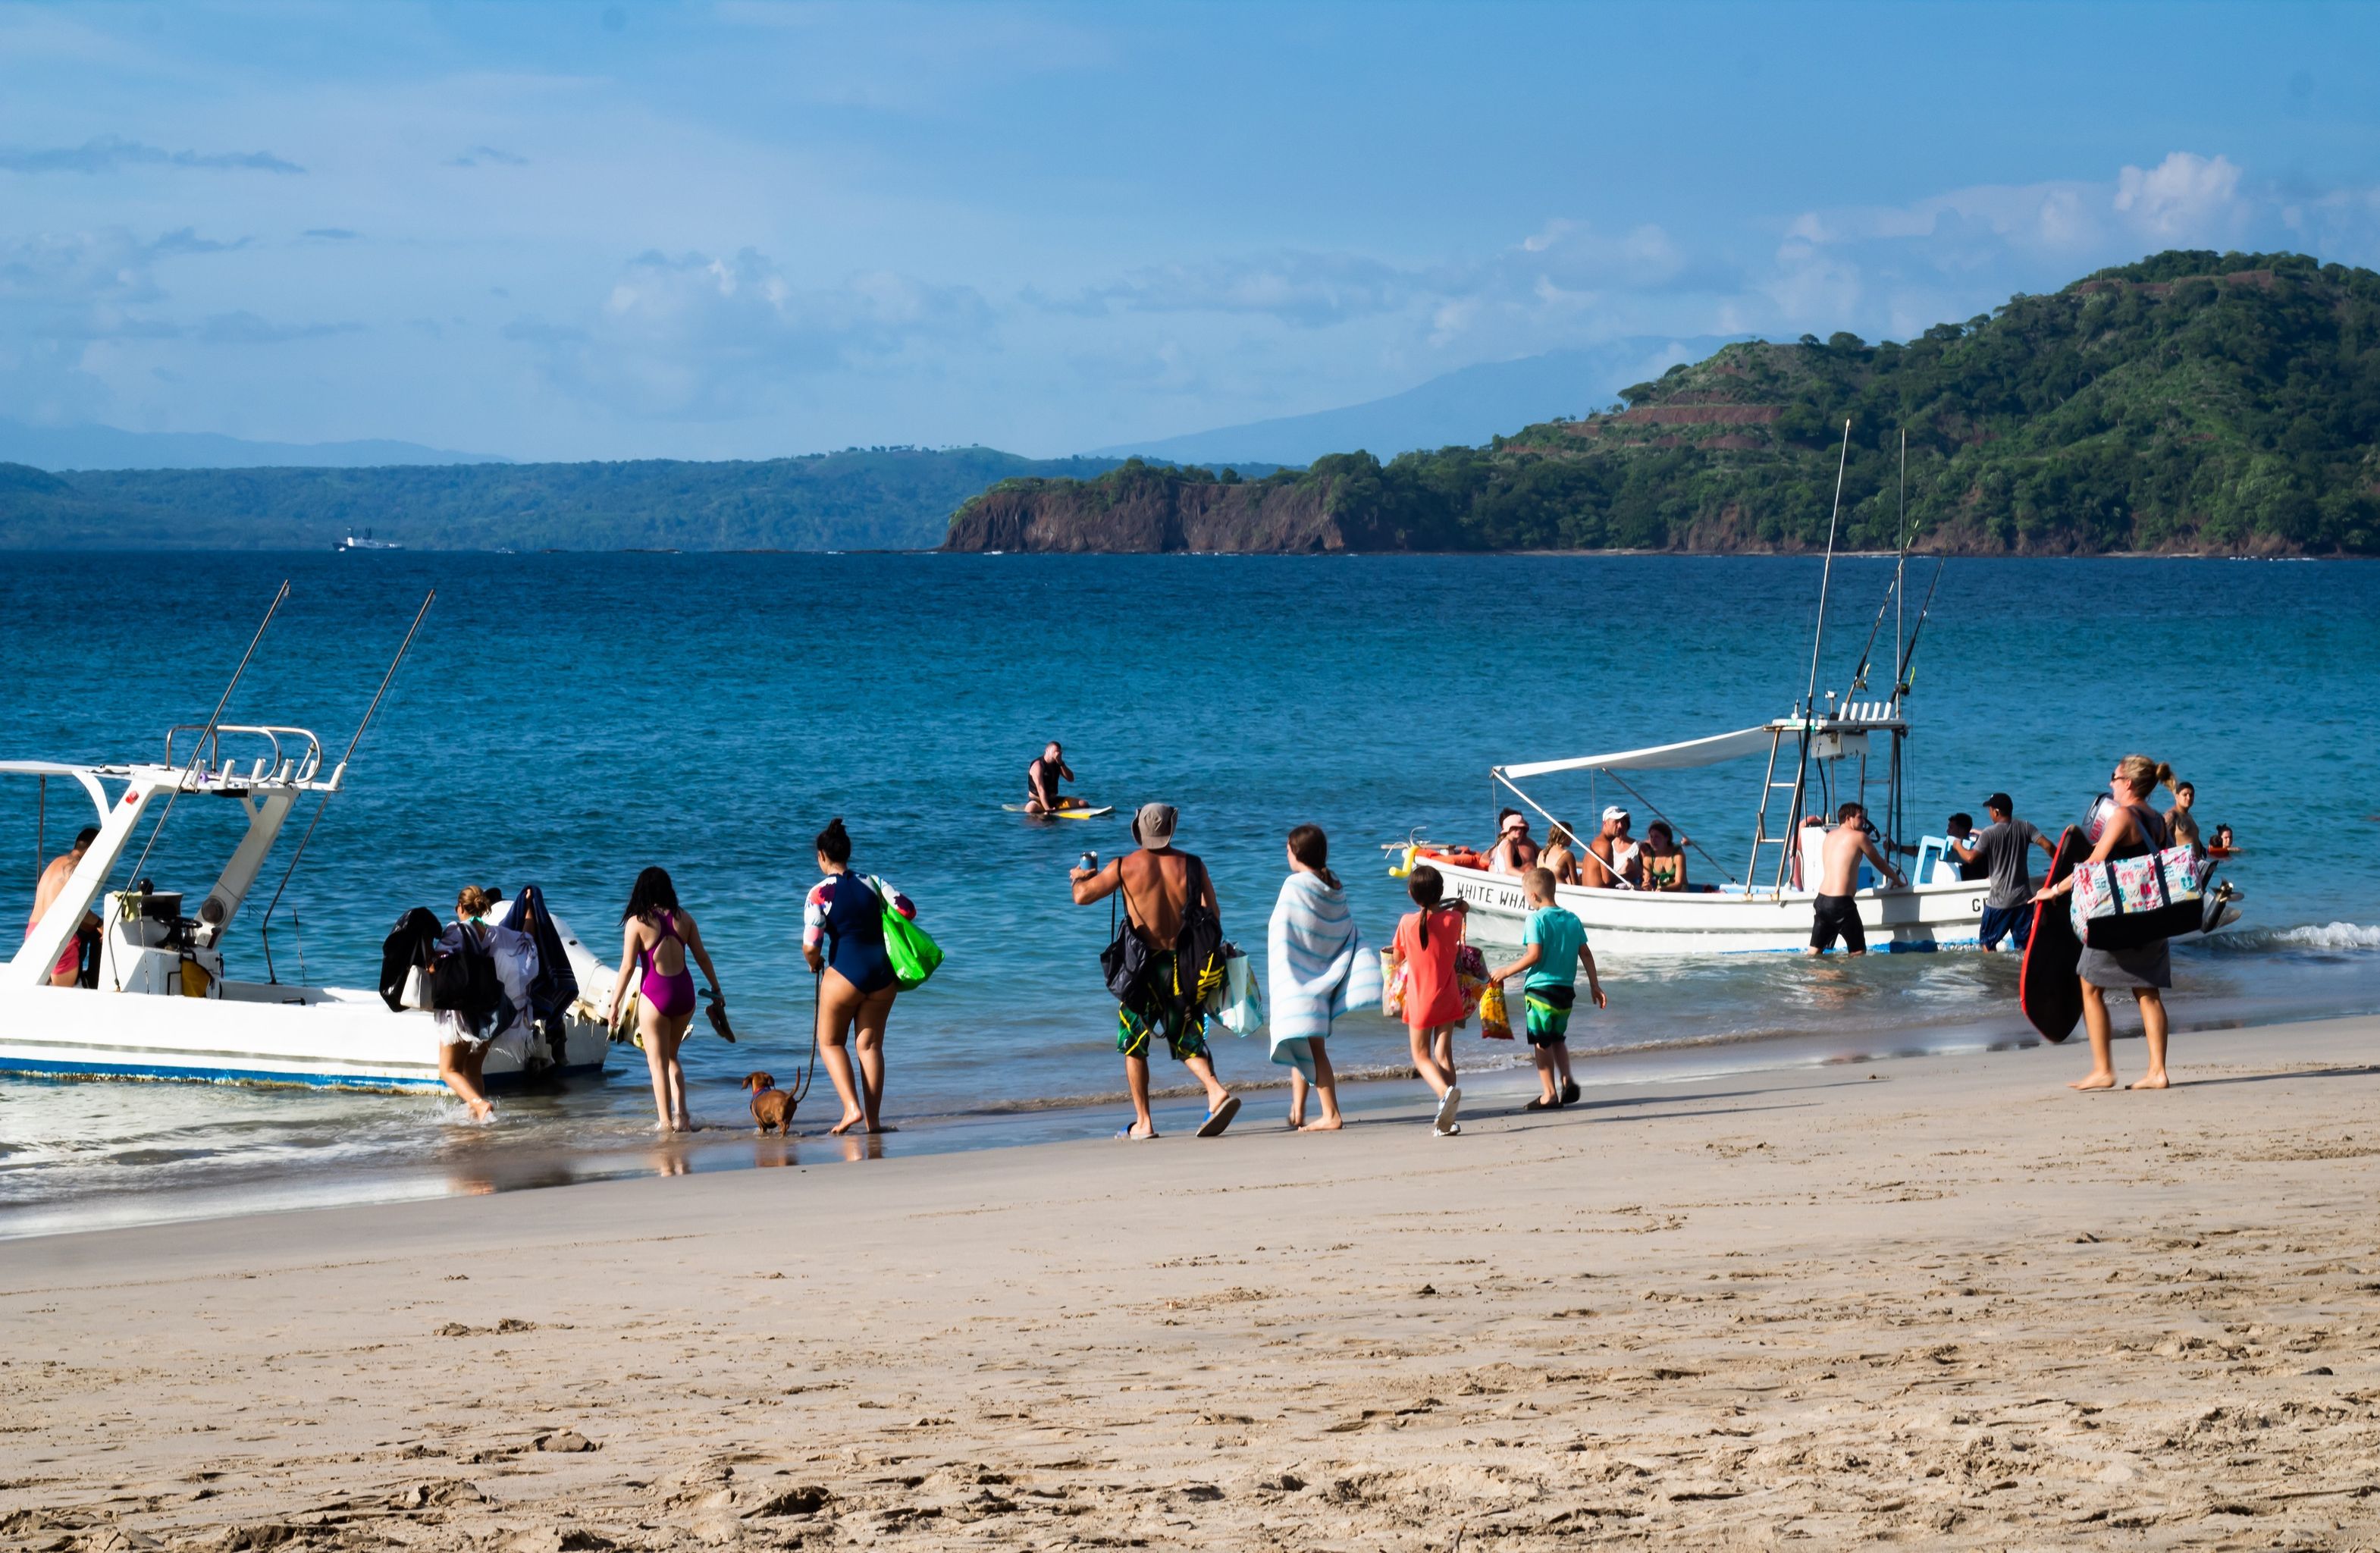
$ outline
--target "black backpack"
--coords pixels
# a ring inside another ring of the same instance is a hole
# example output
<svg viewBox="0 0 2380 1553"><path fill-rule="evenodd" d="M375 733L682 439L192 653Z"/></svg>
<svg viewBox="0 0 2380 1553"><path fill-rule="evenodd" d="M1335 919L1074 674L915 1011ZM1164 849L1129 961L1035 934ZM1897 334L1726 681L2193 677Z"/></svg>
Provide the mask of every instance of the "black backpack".
<svg viewBox="0 0 2380 1553"><path fill-rule="evenodd" d="M434 949L443 930L437 917L425 908L416 907L406 913L384 940L378 992L392 1012L402 1012L404 989L412 969L431 965Z"/></svg>
<svg viewBox="0 0 2380 1553"><path fill-rule="evenodd" d="M456 948L436 952L431 962L430 975L431 1007L437 1011L455 1014L463 1028L476 1037L490 1029L504 1000L492 955L480 948L472 934L466 928Z"/></svg>

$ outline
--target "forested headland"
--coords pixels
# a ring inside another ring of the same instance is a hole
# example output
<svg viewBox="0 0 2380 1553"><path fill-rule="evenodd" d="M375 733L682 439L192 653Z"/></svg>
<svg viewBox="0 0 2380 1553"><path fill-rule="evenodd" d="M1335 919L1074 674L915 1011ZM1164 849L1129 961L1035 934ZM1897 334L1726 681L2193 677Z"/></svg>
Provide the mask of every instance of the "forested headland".
<svg viewBox="0 0 2380 1553"><path fill-rule="evenodd" d="M1870 344L1850 334L1733 346L1622 392L1624 403L1582 419L1535 424L1489 443L1379 459L1354 451L1254 483L1132 462L1089 479L1008 479L953 516L951 549L1502 550L1614 548L1714 552L1815 549L1825 543L1845 420L1850 422L1842 543L1890 549L1900 531L1900 438L1906 432L1906 512L1919 549L1979 553L2176 552L2370 554L2380 545L2380 273L2292 255L2176 250L2091 275L2050 296L2017 296L1987 315L1937 325L1909 342Z"/></svg>
<svg viewBox="0 0 2380 1553"><path fill-rule="evenodd" d="M1114 466L1111 459L1031 460L987 448L875 448L761 461L699 462L667 460L543 464L44 472L19 465L0 465L0 548L298 549L333 545L352 530L422 550L752 550L930 549L941 543L952 507L990 482L1015 476L1091 476Z"/></svg>

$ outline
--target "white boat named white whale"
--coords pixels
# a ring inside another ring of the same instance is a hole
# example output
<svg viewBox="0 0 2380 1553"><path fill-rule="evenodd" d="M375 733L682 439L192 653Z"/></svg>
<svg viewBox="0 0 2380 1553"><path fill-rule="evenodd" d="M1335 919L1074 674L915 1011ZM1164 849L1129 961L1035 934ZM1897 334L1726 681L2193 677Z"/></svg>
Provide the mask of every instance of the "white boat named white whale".
<svg viewBox="0 0 2380 1553"><path fill-rule="evenodd" d="M1803 823L1815 783L1864 800L1872 738L1889 739L1888 821L1898 819L1901 743L1909 730L1895 703L1862 702L1690 741L1626 751L1495 767L1490 778L1549 821L1556 818L1515 783L1551 773L1590 770L1627 781L1621 773L1706 767L1766 756L1767 763L1744 877L1689 891L1559 886L1557 903L1580 916L1597 952L1698 953L1795 951L1809 941L1825 829ZM1855 900L1872 950L1921 950L1977 943L1985 885L1961 880L1939 838L1927 837L1915 849L1906 885L1877 878L1864 865ZM1415 842L1402 848L1407 865L1425 862L1439 872L1451 894L1512 938L1528 914L1518 878L1490 872L1474 854ZM1569 828L1585 842L1597 828L1583 821ZM1827 781L1846 760L1852 765L1840 783Z"/></svg>
<svg viewBox="0 0 2380 1553"><path fill-rule="evenodd" d="M377 990L237 979L227 974L223 947L298 799L341 790L346 764L323 774L321 741L299 727L221 725L170 730L163 762L90 765L0 759L0 771L80 789L96 808L98 834L55 900L29 928L23 945L0 971L0 1071L67 1077L203 1080L392 1089L443 1089L438 1072L439 1026L431 1012L391 1009ZM246 828L190 915L181 911L185 893L108 886L142 821L161 801L239 805ZM536 1039L499 1040L491 1049L485 1073L498 1086L538 1073L600 1073L610 1041L588 998L608 989L611 975L557 920L556 926L582 996ZM79 959L96 963L95 985L51 986L52 969L76 950L79 930L96 916L98 944ZM176 746L194 734L199 744L186 755Z"/></svg>

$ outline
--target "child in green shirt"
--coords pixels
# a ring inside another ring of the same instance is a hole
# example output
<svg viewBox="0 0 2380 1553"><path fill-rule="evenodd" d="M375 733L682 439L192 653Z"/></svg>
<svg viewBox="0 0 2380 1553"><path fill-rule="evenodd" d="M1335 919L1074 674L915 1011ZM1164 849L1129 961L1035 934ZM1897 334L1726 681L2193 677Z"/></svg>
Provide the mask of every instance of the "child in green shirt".
<svg viewBox="0 0 2380 1553"><path fill-rule="evenodd" d="M1576 972L1585 970L1592 1001L1598 1009L1608 1005L1581 919L1555 903L1555 880L1551 871L1536 867L1524 876L1524 897L1533 909L1524 932L1524 951L1511 965L1489 971L1489 980L1496 983L1524 972L1525 1028L1541 1082L1542 1096L1524 1108L1530 1110L1557 1109L1578 1100L1581 1093L1572 1075L1566 1034L1576 994Z"/></svg>

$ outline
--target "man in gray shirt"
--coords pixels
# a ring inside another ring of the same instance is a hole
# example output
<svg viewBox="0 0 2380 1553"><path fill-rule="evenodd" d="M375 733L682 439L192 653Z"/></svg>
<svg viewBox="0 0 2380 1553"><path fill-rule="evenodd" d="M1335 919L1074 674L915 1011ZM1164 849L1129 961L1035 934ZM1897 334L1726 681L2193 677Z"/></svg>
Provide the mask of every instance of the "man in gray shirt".
<svg viewBox="0 0 2380 1553"><path fill-rule="evenodd" d="M1963 861L1985 867L1989 882L1979 933L1980 947L1989 952L2005 937L2018 952L2027 947L2032 921L2031 898L2035 888L2029 871L2029 850L2035 845L2054 857L2055 845L2029 822L2013 817L2011 797L2005 793L1995 793L1985 802L1991 824L1973 838L1972 848L1952 838L1949 849Z"/></svg>

